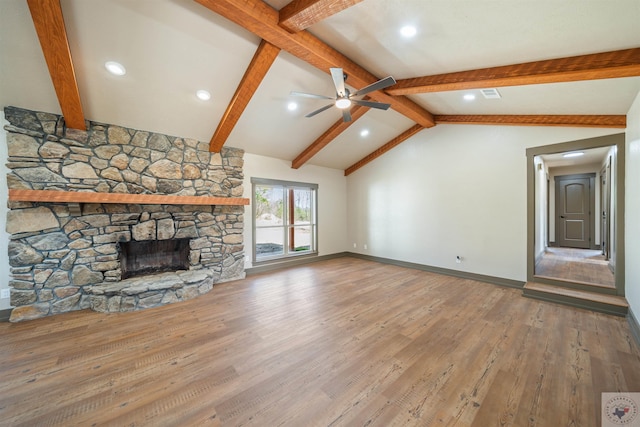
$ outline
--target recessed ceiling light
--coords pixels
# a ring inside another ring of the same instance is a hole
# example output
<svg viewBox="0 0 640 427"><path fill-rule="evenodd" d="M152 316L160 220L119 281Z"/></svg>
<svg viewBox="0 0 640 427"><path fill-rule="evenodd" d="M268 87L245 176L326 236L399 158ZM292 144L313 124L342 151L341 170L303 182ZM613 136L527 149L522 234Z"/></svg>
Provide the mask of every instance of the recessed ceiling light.
<svg viewBox="0 0 640 427"><path fill-rule="evenodd" d="M115 75L121 76L127 73L125 67L121 64L117 62L111 61L109 61L105 63L105 68L111 73Z"/></svg>
<svg viewBox="0 0 640 427"><path fill-rule="evenodd" d="M360 135L361 137L365 137L369 135L369 131L368 129L364 129L360 131Z"/></svg>
<svg viewBox="0 0 640 427"><path fill-rule="evenodd" d="M416 35L417 31L416 27L415 27L411 25L405 25L407 26L403 26L400 30L400 33L403 37L408 38L414 37Z"/></svg>
<svg viewBox="0 0 640 427"><path fill-rule="evenodd" d="M568 158L574 157L578 157L584 155L584 153L582 152L570 152L572 153L567 153L563 155L563 157Z"/></svg>
<svg viewBox="0 0 640 427"><path fill-rule="evenodd" d="M204 90L197 90L196 95L199 99L203 101L207 101L211 99L211 95L208 91Z"/></svg>
<svg viewBox="0 0 640 427"><path fill-rule="evenodd" d="M297 110L298 106L298 104L294 102L289 102L287 106L287 108L289 111L293 111Z"/></svg>
<svg viewBox="0 0 640 427"><path fill-rule="evenodd" d="M475 99L475 95L470 93L463 95L464 100L469 101L471 101Z"/></svg>

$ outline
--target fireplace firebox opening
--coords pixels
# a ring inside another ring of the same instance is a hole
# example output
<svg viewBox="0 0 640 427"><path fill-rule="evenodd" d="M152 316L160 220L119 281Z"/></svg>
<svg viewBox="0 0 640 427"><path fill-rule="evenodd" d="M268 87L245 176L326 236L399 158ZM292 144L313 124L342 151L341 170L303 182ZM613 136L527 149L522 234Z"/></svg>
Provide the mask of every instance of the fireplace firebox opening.
<svg viewBox="0 0 640 427"><path fill-rule="evenodd" d="M120 249L121 279L124 279L156 273L189 269L189 256L190 250L189 239L172 239L168 240L139 241L119 242Z"/></svg>

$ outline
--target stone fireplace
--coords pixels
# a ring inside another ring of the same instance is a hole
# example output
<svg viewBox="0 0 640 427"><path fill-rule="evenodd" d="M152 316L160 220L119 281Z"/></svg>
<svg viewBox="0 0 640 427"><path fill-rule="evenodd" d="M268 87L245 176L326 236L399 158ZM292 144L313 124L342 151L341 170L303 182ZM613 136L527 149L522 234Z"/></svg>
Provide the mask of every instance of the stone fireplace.
<svg viewBox="0 0 640 427"><path fill-rule="evenodd" d="M69 311L89 308L105 312L130 311L185 300L208 292L215 283L244 277L243 221L244 207L240 205L181 204L179 200L195 200L191 197L241 198L243 191L242 150L226 148L220 153L209 153L207 143L89 121L86 132L65 128L63 118L57 115L7 107L5 111L10 173L7 177L10 194L7 230L10 235L9 258L11 269L11 321L21 321ZM92 193L91 203L69 203L45 200L12 201L12 190L52 190L70 193ZM95 193L106 195L177 195L167 204L103 202Z"/></svg>

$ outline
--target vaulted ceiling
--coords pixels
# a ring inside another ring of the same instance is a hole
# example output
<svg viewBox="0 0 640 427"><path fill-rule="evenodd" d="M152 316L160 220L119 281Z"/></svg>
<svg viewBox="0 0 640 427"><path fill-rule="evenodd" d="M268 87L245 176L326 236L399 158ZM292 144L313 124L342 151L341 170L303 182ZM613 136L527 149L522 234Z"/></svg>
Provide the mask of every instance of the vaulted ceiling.
<svg viewBox="0 0 640 427"><path fill-rule="evenodd" d="M420 132L427 136L431 126L494 124L529 126L587 126L625 129L625 114L640 89L640 3L636 0L517 0L108 0L1 0L0 5L0 101L6 105L63 113L68 127L83 128L85 119L210 141L212 152L228 146L289 161L294 169L310 164L343 169L347 175ZM368 94L372 101L391 103L391 110L383 111L356 106L351 108L352 122L345 123L336 107L310 118L303 117L327 101L289 96L291 90L334 96L329 67L343 67L350 89L359 89L391 74L398 82L395 86ZM125 76L111 76L104 68L105 61L120 61L128 70ZM398 31L404 25L414 25L418 33L412 38L403 38ZM484 99L481 88L497 88L502 98ZM212 100L202 102L194 95L199 88L211 92ZM286 107L293 100L299 105L293 112ZM466 94L476 95L472 102L462 98Z"/></svg>

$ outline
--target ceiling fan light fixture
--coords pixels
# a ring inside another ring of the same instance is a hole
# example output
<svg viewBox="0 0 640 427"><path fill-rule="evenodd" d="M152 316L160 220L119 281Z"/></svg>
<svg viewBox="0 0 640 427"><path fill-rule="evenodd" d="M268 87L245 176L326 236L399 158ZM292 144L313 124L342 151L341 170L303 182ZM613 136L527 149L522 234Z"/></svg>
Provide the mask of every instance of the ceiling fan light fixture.
<svg viewBox="0 0 640 427"><path fill-rule="evenodd" d="M298 106L298 104L294 102L290 102L287 104L287 108L289 111L293 111L297 110Z"/></svg>
<svg viewBox="0 0 640 427"><path fill-rule="evenodd" d="M305 115L306 118L312 117L330 108L335 107L342 110L343 122L349 122L353 119L348 109L353 104L364 107L387 110L392 104L371 101L363 99L351 99L351 96L356 97L364 96L371 92L384 89L396 83L396 80L391 76L379 80L352 93L345 86L346 75L342 68L330 68L330 72L335 88L335 97L330 97L326 96L294 91L289 92L292 95L318 99L332 100L332 103L326 105Z"/></svg>
<svg viewBox="0 0 640 427"><path fill-rule="evenodd" d="M351 105L351 101L347 98L340 98L336 100L335 105L337 108L341 109L345 109L350 107Z"/></svg>

